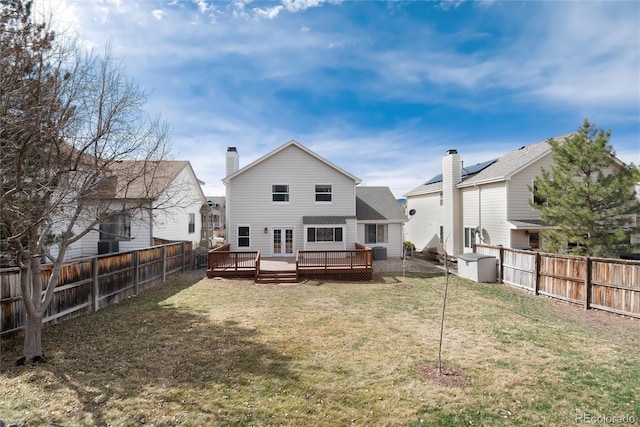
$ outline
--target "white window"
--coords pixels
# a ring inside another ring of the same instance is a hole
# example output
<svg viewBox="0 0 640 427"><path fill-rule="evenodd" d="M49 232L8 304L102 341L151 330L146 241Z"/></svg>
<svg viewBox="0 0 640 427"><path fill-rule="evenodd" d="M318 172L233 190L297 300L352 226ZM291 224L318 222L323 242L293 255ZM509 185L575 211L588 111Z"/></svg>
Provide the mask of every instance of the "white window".
<svg viewBox="0 0 640 427"><path fill-rule="evenodd" d="M439 239L440 243L443 243L444 239L444 226L440 225L439 228Z"/></svg>
<svg viewBox="0 0 640 427"><path fill-rule="evenodd" d="M365 244L388 243L388 224L365 224Z"/></svg>
<svg viewBox="0 0 640 427"><path fill-rule="evenodd" d="M464 247L467 248L473 248L476 242L476 229L473 227L465 227L464 230Z"/></svg>
<svg viewBox="0 0 640 427"><path fill-rule="evenodd" d="M130 224L131 220L129 215L119 214L111 216L104 221L100 223L99 229L100 231L100 240L129 240L131 237L131 226Z"/></svg>
<svg viewBox="0 0 640 427"><path fill-rule="evenodd" d="M239 226L238 229L238 247L250 247L250 227L248 226Z"/></svg>
<svg viewBox="0 0 640 427"><path fill-rule="evenodd" d="M285 202L289 202L289 185L281 184L272 185L272 202L279 202L277 203Z"/></svg>
<svg viewBox="0 0 640 427"><path fill-rule="evenodd" d="M189 213L188 233L190 234L195 232L195 213Z"/></svg>
<svg viewBox="0 0 640 427"><path fill-rule="evenodd" d="M315 185L315 202L332 202L332 186L330 185L320 184L322 185Z"/></svg>
<svg viewBox="0 0 640 427"><path fill-rule="evenodd" d="M307 230L307 242L343 242L343 227L309 227Z"/></svg>
<svg viewBox="0 0 640 427"><path fill-rule="evenodd" d="M439 195L439 206L443 206L443 192L440 192Z"/></svg>

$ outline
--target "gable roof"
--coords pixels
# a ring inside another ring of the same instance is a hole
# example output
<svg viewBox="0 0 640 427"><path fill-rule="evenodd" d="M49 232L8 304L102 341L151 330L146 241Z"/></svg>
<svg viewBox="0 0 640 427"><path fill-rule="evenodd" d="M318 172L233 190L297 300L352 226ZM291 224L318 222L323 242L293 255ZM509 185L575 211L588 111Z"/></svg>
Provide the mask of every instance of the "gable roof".
<svg viewBox="0 0 640 427"><path fill-rule="evenodd" d="M546 140L515 149L497 159L493 164L458 184L458 187L463 187L485 183L507 180L519 172L552 152L550 144ZM573 135L573 133L553 138L558 141L562 141Z"/></svg>
<svg viewBox="0 0 640 427"><path fill-rule="evenodd" d="M515 149L497 159L484 162L462 169L462 181L456 186L463 187L506 180L545 156L551 153L552 150L547 139L536 143ZM423 184L410 191L404 196L413 196L442 191L442 173ZM562 141L576 134L571 133L551 139Z"/></svg>
<svg viewBox="0 0 640 427"><path fill-rule="evenodd" d="M189 161L152 161L148 162L129 160L122 160L114 163L110 165L108 170L111 175L104 181L108 181L112 190L111 194L112 198L121 199L156 199L176 178L181 171L188 167L193 172ZM202 192L200 185L201 181L193 174L197 182L199 191ZM203 193L201 198L205 199Z"/></svg>
<svg viewBox="0 0 640 427"><path fill-rule="evenodd" d="M335 170L354 180L356 185L361 183L361 179L358 178L320 156L294 140L291 140L244 167L227 176L222 180L225 185L232 179L272 157L290 147L296 147L312 157L320 161Z"/></svg>
<svg viewBox="0 0 640 427"><path fill-rule="evenodd" d="M399 222L407 220L403 205L397 201L388 187L356 187L356 216L359 221L395 221Z"/></svg>

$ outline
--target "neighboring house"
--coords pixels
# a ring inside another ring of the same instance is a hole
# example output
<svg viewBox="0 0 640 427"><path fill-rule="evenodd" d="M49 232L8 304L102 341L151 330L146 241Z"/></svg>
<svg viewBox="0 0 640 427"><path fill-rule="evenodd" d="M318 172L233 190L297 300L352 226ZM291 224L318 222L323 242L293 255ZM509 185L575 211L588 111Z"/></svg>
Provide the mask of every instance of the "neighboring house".
<svg viewBox="0 0 640 427"><path fill-rule="evenodd" d="M226 187L226 209L227 239L232 251L261 251L264 257L294 256L298 250L348 250L355 248L355 243L388 247L387 256L402 256L402 224L406 219L401 205L397 204L390 190L385 187L357 187L361 180L313 152L296 141L292 140L241 169L236 147L229 147L227 151L227 176L222 180Z"/></svg>
<svg viewBox="0 0 640 427"><path fill-rule="evenodd" d="M154 239L173 241L191 241L195 247L200 243L202 225L201 220L203 212L209 211L201 186L203 182L197 179L189 161L160 161L155 170L154 176L140 176L133 180L126 191L109 197L116 211L116 207L132 201L143 207L127 214L115 214L103 221L96 230L91 231L81 239L70 246L65 258L73 258L111 252L120 252L154 246ZM121 161L110 169L112 179L122 179L140 167L140 163L133 161Z"/></svg>
<svg viewBox="0 0 640 427"><path fill-rule="evenodd" d="M212 239L212 238L224 235L225 231L225 220L226 198L223 196L206 196L206 202L209 208L210 208L206 214L203 213L203 217L202 222L203 226L202 231L202 239Z"/></svg>
<svg viewBox="0 0 640 427"><path fill-rule="evenodd" d="M513 248L538 248L540 244L540 230L546 226L540 219L540 211L530 206L529 201L534 201L532 191L534 178L540 174L541 168L550 169L553 164L551 146L545 141L516 149L497 159L479 163L469 167L463 167L460 154L455 150L449 150L441 163L444 172L406 194L407 209L416 209L416 214L406 226L407 239L412 241L420 251L433 248L442 249L446 244L447 254L455 256L464 252L472 252L474 243L497 245ZM560 141L570 135L555 138Z"/></svg>

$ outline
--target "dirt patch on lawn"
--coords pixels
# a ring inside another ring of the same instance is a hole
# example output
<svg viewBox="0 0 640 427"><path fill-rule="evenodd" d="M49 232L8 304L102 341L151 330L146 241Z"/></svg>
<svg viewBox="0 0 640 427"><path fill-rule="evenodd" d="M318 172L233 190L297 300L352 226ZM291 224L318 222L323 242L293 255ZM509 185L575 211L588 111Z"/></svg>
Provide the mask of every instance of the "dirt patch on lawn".
<svg viewBox="0 0 640 427"><path fill-rule="evenodd" d="M584 308L577 305L571 304L548 297L550 311L560 320L572 323L578 323L596 331L603 337L608 337L611 341L625 346L636 352L640 352L640 319L596 309L585 310Z"/></svg>
<svg viewBox="0 0 640 427"><path fill-rule="evenodd" d="M451 365L443 364L441 374L438 370L438 363L431 363L429 364L421 364L416 366L416 370L423 379L444 387L459 387L461 388L467 386L469 383L467 376L459 369Z"/></svg>

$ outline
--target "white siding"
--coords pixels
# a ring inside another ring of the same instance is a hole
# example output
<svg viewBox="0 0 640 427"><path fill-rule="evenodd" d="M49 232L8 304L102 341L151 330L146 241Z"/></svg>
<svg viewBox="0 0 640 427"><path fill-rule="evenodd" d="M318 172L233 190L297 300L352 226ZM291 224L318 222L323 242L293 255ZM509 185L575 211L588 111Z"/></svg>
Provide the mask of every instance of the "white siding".
<svg viewBox="0 0 640 427"><path fill-rule="evenodd" d="M481 222L482 228L480 235L480 242L485 244L509 246L509 225L506 221L506 190L504 181L499 183L487 184L481 186L481 198L480 202L482 214Z"/></svg>
<svg viewBox="0 0 640 427"><path fill-rule="evenodd" d="M163 193L154 205L153 237L169 240L182 241L191 241L195 247L199 244L202 225L201 220L200 209L206 201L196 178L189 167L185 167ZM189 233L189 214L193 214L195 218L194 233Z"/></svg>
<svg viewBox="0 0 640 427"><path fill-rule="evenodd" d="M387 257L399 257L403 256L403 238L402 240L403 229L402 224L396 223L388 223L388 241L385 243L365 243L365 223L359 223L357 227L358 235L358 243L365 244L369 247L382 247L387 248ZM375 224L383 224L380 222L369 221L366 223Z"/></svg>
<svg viewBox="0 0 640 427"><path fill-rule="evenodd" d="M464 228L476 228L481 230L483 226L482 221L482 214L480 210L480 203L482 196L482 186L477 187L469 187L461 189L462 197L462 205L464 208L462 215L463 250L465 253L474 252L472 248L464 247ZM476 243L481 243L480 239L482 235L477 233L476 238Z"/></svg>
<svg viewBox="0 0 640 427"><path fill-rule="evenodd" d="M529 236L525 230L510 230L510 247L513 248L520 249L529 247Z"/></svg>
<svg viewBox="0 0 640 427"><path fill-rule="evenodd" d="M290 146L232 178L227 185L227 240L233 250L238 250L237 229L239 224L251 226L251 247L241 250L258 250L270 255L272 251L271 244L271 233L264 233L264 228L270 229L274 226L294 228L294 246L297 250L304 248L305 236L305 228L302 222L302 216L355 216L355 181L295 146ZM315 184L332 184L332 201L328 203L315 203ZM289 202L272 202L272 187L276 184L289 184ZM346 227L345 241L346 249L352 249L355 242L355 226Z"/></svg>
<svg viewBox="0 0 640 427"><path fill-rule="evenodd" d="M539 211L531 207L529 203L532 199L532 194L528 186L533 187L533 182L535 177L541 174L541 168L550 169L553 163L551 154L548 155L524 169L512 177L508 184L508 219L520 220L529 219L539 219Z"/></svg>
<svg viewBox="0 0 640 427"><path fill-rule="evenodd" d="M443 225L443 210L440 204L440 193L436 192L423 195L407 197L407 211L415 208L416 212L405 225L406 239L415 244L417 250L426 251L430 248L434 247L441 248L439 237L440 226Z"/></svg>
<svg viewBox="0 0 640 427"><path fill-rule="evenodd" d="M120 240L118 244L120 252L124 252L149 247L153 245L151 239L149 214L148 210L140 210L131 213L131 240ZM100 233L96 230L90 232L81 239L81 256L85 257L98 254L98 244Z"/></svg>

